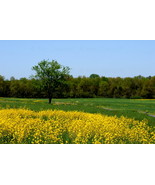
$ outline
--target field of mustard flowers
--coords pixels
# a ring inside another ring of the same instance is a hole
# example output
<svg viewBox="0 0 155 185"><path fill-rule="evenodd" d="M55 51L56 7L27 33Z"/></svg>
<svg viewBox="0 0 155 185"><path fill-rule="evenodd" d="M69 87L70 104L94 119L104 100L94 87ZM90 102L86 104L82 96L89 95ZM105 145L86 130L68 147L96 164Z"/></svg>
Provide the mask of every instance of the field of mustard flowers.
<svg viewBox="0 0 155 185"><path fill-rule="evenodd" d="M24 109L0 109L0 143L13 144L65 144L69 143L78 144L90 144L88 143L97 144L101 143L106 144L121 144L125 143L142 144L155 143L155 133L152 128L148 126L147 121L137 121L133 119L123 117L109 116L99 114L95 114L73 111L49 110L39 111L35 111Z"/></svg>

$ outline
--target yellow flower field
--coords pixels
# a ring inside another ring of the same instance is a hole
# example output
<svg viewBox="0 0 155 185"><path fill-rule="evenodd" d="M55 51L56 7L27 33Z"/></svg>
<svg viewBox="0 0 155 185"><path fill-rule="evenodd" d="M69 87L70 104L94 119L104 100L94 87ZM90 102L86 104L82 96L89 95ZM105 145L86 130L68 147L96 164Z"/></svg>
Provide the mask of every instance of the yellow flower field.
<svg viewBox="0 0 155 185"><path fill-rule="evenodd" d="M84 144L89 143L98 144L103 143L107 144L124 143L155 143L155 133L151 132L150 128L145 121L137 121L123 117L119 118L115 116L111 117L98 114L93 114L81 112L70 112L51 110L37 112L23 109L4 109L0 111L0 143L17 143L46 144L51 144L49 143L58 144L68 143L79 144Z"/></svg>

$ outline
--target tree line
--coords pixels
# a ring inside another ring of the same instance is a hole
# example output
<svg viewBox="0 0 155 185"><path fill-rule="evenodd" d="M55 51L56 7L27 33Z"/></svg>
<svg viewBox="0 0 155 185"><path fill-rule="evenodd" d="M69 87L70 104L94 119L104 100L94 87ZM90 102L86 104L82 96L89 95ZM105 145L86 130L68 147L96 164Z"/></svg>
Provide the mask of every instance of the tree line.
<svg viewBox="0 0 155 185"><path fill-rule="evenodd" d="M113 98L144 98L151 99L155 98L155 76L151 77L152 76L146 77L141 76L122 78L118 77L114 78L102 76L97 75L99 74L92 74L88 77L80 76L76 78L70 75L70 67L65 67L61 65L56 61L53 60L51 61L44 60L40 62L39 61L38 65L31 67L35 72L34 76L30 78L24 78L16 79L13 77L10 78L10 80L6 80L3 76L0 75L0 97L5 97L28 98L48 98L50 104L53 97L54 98L92 98L96 97Z"/></svg>
<svg viewBox="0 0 155 185"><path fill-rule="evenodd" d="M119 77L115 78L100 76L96 74L93 74L88 77L82 76L76 77L76 78L70 75L66 75L66 80L62 85L58 83L52 95L53 98L91 98L95 97L116 98L146 98L150 99L155 98L155 76L151 77L145 77L141 76L122 78ZM32 78L24 78L16 79L12 77L8 80L1 76L0 77L0 97L6 97L29 98L48 98L49 96L46 91L41 85L41 79Z"/></svg>

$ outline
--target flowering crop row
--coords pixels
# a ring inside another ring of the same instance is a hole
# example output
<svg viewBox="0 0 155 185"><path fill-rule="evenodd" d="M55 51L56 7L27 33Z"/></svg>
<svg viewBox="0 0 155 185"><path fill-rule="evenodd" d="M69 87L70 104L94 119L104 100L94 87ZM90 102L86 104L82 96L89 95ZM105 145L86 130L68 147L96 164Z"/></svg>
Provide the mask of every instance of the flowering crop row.
<svg viewBox="0 0 155 185"><path fill-rule="evenodd" d="M103 143L107 144L124 143L155 143L155 134L150 128L145 121L138 121L130 119L124 117L118 118L115 116L111 117L98 114L93 114L81 112L70 112L51 110L37 112L23 109L5 109L0 111L0 143L23 143L48 144L52 143L59 144L64 143L82 144L89 143L98 144Z"/></svg>

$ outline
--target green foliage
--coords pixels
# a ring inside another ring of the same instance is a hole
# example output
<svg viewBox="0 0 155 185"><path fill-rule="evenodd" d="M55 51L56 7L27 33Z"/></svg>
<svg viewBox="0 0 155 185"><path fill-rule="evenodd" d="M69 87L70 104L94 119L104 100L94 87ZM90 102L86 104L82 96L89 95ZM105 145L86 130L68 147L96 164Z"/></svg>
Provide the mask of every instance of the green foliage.
<svg viewBox="0 0 155 185"><path fill-rule="evenodd" d="M36 73L35 78L41 80L43 89L44 89L47 94L49 99L49 103L51 103L51 99L53 98L53 95L56 90L59 86L63 84L69 74L70 68L68 67L64 67L60 65L57 61L52 60L51 62L44 60L40 62L39 61L38 65L37 65L32 68Z"/></svg>
<svg viewBox="0 0 155 185"><path fill-rule="evenodd" d="M97 74L91 74L89 78L98 78L101 77Z"/></svg>
<svg viewBox="0 0 155 185"><path fill-rule="evenodd" d="M47 61L42 61L40 65L34 67L38 72L36 72L36 76L30 79L22 78L18 80L13 77L9 80L5 80L5 78L0 75L0 97L7 97L30 98L50 98L48 97L55 98L93 98L97 97L112 98L122 98L135 99L139 98L151 99L155 99L155 77L144 77L140 76L132 78L126 77L128 78L119 78L121 77L114 78L110 78L102 77L93 78L82 76L75 78L69 75L69 67L63 67L55 61L51 63Z"/></svg>

